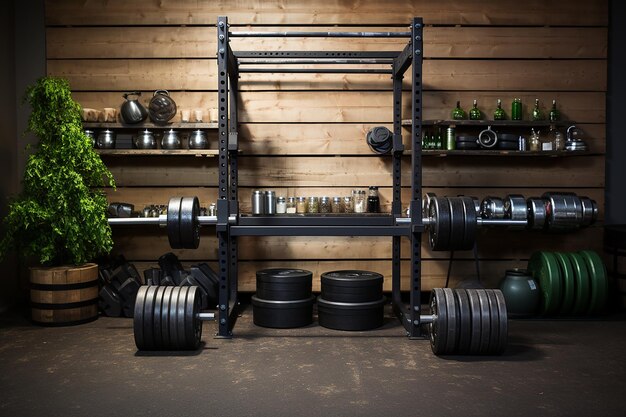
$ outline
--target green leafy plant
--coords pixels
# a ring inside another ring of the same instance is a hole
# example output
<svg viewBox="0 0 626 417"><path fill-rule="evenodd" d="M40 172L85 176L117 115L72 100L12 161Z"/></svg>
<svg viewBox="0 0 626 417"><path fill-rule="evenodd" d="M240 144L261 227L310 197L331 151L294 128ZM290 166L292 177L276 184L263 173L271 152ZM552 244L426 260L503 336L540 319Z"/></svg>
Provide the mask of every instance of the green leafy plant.
<svg viewBox="0 0 626 417"><path fill-rule="evenodd" d="M110 227L106 219L107 200L100 187L114 186L113 177L93 148L91 139L84 134L80 116L81 106L73 100L67 80L49 77L43 77L27 89L24 100L29 103L32 109L27 128L39 138L35 151L28 159L23 180L23 191L9 203L9 212L3 221L7 233L0 242L0 255L4 255L10 249L16 249L22 258L34 257L43 265L82 264L110 251L113 244Z"/></svg>

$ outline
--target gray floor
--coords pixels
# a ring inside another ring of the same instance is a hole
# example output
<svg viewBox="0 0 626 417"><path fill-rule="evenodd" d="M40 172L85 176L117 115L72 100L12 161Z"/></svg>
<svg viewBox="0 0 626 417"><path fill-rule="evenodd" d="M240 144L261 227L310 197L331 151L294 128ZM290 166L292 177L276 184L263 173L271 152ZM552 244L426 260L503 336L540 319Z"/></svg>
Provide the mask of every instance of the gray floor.
<svg viewBox="0 0 626 417"><path fill-rule="evenodd" d="M139 354L134 347L131 319L102 318L90 324L64 328L37 328L16 313L0 318L0 416L7 416L315 416L414 416L419 414L426 416L626 416L626 317L610 316L601 321L510 321L509 349L502 357L434 357L427 341L408 341L396 320L389 317L384 328L370 332L348 333L328 330L315 325L299 330L274 330L254 327L249 308L237 323L235 339L214 340L215 323L205 323L202 351L183 354Z"/></svg>

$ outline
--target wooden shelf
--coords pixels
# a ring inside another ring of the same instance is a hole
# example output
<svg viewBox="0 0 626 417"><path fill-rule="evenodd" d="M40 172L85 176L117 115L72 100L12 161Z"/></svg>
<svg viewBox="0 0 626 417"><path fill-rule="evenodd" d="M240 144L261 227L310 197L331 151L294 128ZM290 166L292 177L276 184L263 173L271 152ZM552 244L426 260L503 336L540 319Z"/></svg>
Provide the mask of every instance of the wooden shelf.
<svg viewBox="0 0 626 417"><path fill-rule="evenodd" d="M594 155L588 151L530 151L508 150L479 150L422 150L422 155L425 156L444 157L451 156L515 156L522 157L565 157L587 155ZM403 154L410 155L412 151L404 151Z"/></svg>
<svg viewBox="0 0 626 417"><path fill-rule="evenodd" d="M171 150L167 149L96 149L97 153L103 156L185 156L208 157L213 157L219 154L218 150L207 149L203 150L189 149L175 149Z"/></svg>
<svg viewBox="0 0 626 417"><path fill-rule="evenodd" d="M428 126L470 126L483 127L492 126L515 127L548 127L552 125L562 127L574 125L575 121L559 121L555 122L545 121L510 120L432 120L424 120L421 125ZM405 119L401 121L403 126L411 126L413 122L409 119Z"/></svg>
<svg viewBox="0 0 626 417"><path fill-rule="evenodd" d="M125 129L130 130L153 129L218 129L218 123L184 123L180 122L163 124L155 124L150 122L146 122L138 124L128 124L113 122L108 123L92 122L82 122L85 129Z"/></svg>

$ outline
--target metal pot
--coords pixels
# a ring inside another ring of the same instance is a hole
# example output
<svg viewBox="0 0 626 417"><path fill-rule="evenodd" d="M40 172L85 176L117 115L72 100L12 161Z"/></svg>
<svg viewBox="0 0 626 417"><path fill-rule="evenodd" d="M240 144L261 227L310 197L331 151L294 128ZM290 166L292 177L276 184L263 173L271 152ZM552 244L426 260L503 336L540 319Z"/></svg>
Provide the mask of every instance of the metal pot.
<svg viewBox="0 0 626 417"><path fill-rule="evenodd" d="M175 102L169 95L168 91L164 90L156 90L150 102L148 108L149 115L151 120L156 123L165 123L172 119L177 114L177 107Z"/></svg>
<svg viewBox="0 0 626 417"><path fill-rule="evenodd" d="M141 149L156 149L157 145L153 133L147 129L141 131L138 135L134 137L134 144L136 148Z"/></svg>
<svg viewBox="0 0 626 417"><path fill-rule="evenodd" d="M116 134L112 130L106 129L107 130L100 131L98 135L97 142L97 147L101 149L111 149L115 148L115 140Z"/></svg>
<svg viewBox="0 0 626 417"><path fill-rule="evenodd" d="M189 149L208 149L208 140L205 132L201 130L194 130L191 134L189 138L188 145Z"/></svg>
<svg viewBox="0 0 626 417"><path fill-rule="evenodd" d="M146 119L148 115L148 112L144 106L138 101L138 97L141 96L141 92L137 91L123 94L123 97L126 101L122 104L120 112L123 120L125 123L132 124L140 123ZM129 99L129 96L137 96L133 99Z"/></svg>
<svg viewBox="0 0 626 417"><path fill-rule="evenodd" d="M161 140L161 148L166 149L181 149L181 142L179 137L178 132L173 129L169 129L163 136Z"/></svg>

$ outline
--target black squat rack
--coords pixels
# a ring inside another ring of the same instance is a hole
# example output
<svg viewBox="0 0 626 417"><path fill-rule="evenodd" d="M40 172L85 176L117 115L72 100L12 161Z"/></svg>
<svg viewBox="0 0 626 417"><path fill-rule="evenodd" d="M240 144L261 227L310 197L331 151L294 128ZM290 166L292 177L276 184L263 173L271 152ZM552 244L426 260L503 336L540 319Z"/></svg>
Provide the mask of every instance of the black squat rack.
<svg viewBox="0 0 626 417"><path fill-rule="evenodd" d="M411 20L410 30L405 32L230 32L227 16L218 17L217 32L219 131L217 226L219 272L218 337L231 337L238 312L237 237L243 236L392 236L392 301L394 310L410 338L421 338L420 323L421 260L420 255L421 235L424 231L421 204L422 185L421 177L422 81L423 19L416 17ZM238 205L238 105L239 77L240 73L335 73L390 74L393 82L393 147L391 152L393 196L391 214L379 216L289 216L253 217L240 215ZM229 40L235 37L275 37L406 38L408 42L401 52L366 51L233 51ZM402 217L401 184L402 154L404 150L402 138L402 81L409 68L411 81L411 150L411 186L410 217ZM401 237L409 238L410 244L410 285L408 306L401 298ZM355 64L355 68L288 68L284 64ZM390 69L366 68L370 64L388 64ZM268 65L273 67L249 67L257 64Z"/></svg>

